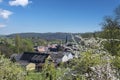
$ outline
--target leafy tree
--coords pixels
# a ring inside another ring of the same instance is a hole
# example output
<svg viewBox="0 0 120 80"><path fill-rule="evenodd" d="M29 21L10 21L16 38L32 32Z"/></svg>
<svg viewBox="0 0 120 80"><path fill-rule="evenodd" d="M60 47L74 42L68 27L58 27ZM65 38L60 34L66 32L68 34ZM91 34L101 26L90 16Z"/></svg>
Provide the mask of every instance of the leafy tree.
<svg viewBox="0 0 120 80"><path fill-rule="evenodd" d="M47 41L42 39L38 39L40 40L37 40L37 46L43 46L47 45Z"/></svg>
<svg viewBox="0 0 120 80"><path fill-rule="evenodd" d="M104 23L102 24L103 28L101 35L103 36L101 37L108 40L103 43L105 44L103 44L105 49L109 51L108 52L112 54L113 55L117 55L118 53L117 52L120 48L118 48L118 47L120 43L120 22L118 18L118 17L113 18L109 17L106 17Z"/></svg>
<svg viewBox="0 0 120 80"><path fill-rule="evenodd" d="M44 80L55 80L60 79L64 72L64 69L59 68L55 68L55 67L54 63L50 62L47 60L46 61L46 62L42 70L43 70L42 75L44 76Z"/></svg>
<svg viewBox="0 0 120 80"><path fill-rule="evenodd" d="M115 10L115 17L120 23L120 4Z"/></svg>
<svg viewBox="0 0 120 80"><path fill-rule="evenodd" d="M74 63L77 62L77 66L74 66L73 68L78 71L79 69L79 73L82 73L80 74L84 73L89 72L89 68L91 67L99 64L103 62L102 61L100 55L101 54L92 54L92 52L86 52L81 54L81 58L77 59L76 58ZM85 64L84 65L84 63L85 63Z"/></svg>
<svg viewBox="0 0 120 80"><path fill-rule="evenodd" d="M120 57L119 56L115 56L112 60L112 64L116 72L116 75L119 80L120 78Z"/></svg>
<svg viewBox="0 0 120 80"><path fill-rule="evenodd" d="M10 57L11 54L15 53L16 48L15 47L12 43L12 40L10 39L2 39L0 45L0 51L2 54L3 52L6 57Z"/></svg>
<svg viewBox="0 0 120 80"><path fill-rule="evenodd" d="M88 78L88 79L89 80L89 78L93 77L94 76L91 76L92 71L91 68L92 67L103 64L104 62L101 57L103 56L100 54L93 54L93 53L88 51L88 52L81 53L81 57L77 59L72 60L70 63L69 67L73 69L72 70L76 72L76 77L77 75L79 79L81 79L85 80L85 75L87 72L88 76L86 79Z"/></svg>
<svg viewBox="0 0 120 80"><path fill-rule="evenodd" d="M0 51L3 55L3 52L6 57L10 57L12 53L13 55L15 47L10 45L1 44L0 47Z"/></svg>
<svg viewBox="0 0 120 80"><path fill-rule="evenodd" d="M15 40L15 45L17 54L18 53L20 53L21 43L21 39L19 35L16 35Z"/></svg>
<svg viewBox="0 0 120 80"><path fill-rule="evenodd" d="M21 39L19 35L16 35L15 42L16 51L17 53L21 53L27 51L33 51L33 44L31 40L29 39L23 38L25 39Z"/></svg>
<svg viewBox="0 0 120 80"><path fill-rule="evenodd" d="M8 59L7 59L2 55L0 55L0 80L25 80L25 74L23 70L18 64L14 63L13 63Z"/></svg>
<svg viewBox="0 0 120 80"><path fill-rule="evenodd" d="M40 72L36 73L35 72L31 73L28 73L28 77L27 75L26 80L63 80L62 76L63 76L64 71L65 73L65 69L64 68L60 69L62 68L55 68L54 64L50 62L47 60L46 60L45 64L44 64L41 72L39 73Z"/></svg>
<svg viewBox="0 0 120 80"><path fill-rule="evenodd" d="M27 51L33 51L33 44L31 40L29 39L23 39L21 40L22 44L21 50L22 52Z"/></svg>
<svg viewBox="0 0 120 80"><path fill-rule="evenodd" d="M102 35L103 33L102 37L106 39L120 39L120 27L119 22L115 19L109 18L111 17L107 17L106 16L105 21L102 25L103 25L103 31Z"/></svg>

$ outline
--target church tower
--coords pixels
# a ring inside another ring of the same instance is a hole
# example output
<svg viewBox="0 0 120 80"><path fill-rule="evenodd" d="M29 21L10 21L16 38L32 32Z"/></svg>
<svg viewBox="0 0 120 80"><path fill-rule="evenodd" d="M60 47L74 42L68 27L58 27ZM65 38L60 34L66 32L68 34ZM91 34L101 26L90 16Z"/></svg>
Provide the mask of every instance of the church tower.
<svg viewBox="0 0 120 80"><path fill-rule="evenodd" d="M69 43L68 42L68 38L66 34L66 37L65 44Z"/></svg>

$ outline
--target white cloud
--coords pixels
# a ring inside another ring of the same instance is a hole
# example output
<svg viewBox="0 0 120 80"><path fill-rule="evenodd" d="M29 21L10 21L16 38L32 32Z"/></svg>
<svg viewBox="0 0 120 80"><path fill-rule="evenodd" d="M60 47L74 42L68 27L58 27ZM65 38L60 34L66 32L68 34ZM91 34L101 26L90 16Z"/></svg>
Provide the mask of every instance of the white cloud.
<svg viewBox="0 0 120 80"><path fill-rule="evenodd" d="M6 27L6 25L4 24L0 24L0 28Z"/></svg>
<svg viewBox="0 0 120 80"><path fill-rule="evenodd" d="M23 7L27 6L30 2L29 0L11 0L13 1L9 1L9 4L12 6L23 6Z"/></svg>
<svg viewBox="0 0 120 80"><path fill-rule="evenodd" d="M11 11L0 9L0 17L5 18L3 19L8 19L9 17L9 16L13 14Z"/></svg>

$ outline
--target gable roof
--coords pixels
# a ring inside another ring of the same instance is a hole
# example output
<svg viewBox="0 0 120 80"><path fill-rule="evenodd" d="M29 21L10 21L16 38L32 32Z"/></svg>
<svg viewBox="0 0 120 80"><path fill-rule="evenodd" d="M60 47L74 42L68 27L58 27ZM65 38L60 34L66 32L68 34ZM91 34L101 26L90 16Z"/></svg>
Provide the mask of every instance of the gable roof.
<svg viewBox="0 0 120 80"><path fill-rule="evenodd" d="M21 57L20 60L22 60L35 63L44 63L46 58L50 55L48 54L43 53L31 52L24 52Z"/></svg>
<svg viewBox="0 0 120 80"><path fill-rule="evenodd" d="M50 53L50 56L53 61L59 63L61 62L64 55L62 52L54 52Z"/></svg>
<svg viewBox="0 0 120 80"><path fill-rule="evenodd" d="M64 56L65 58L65 56L69 58L67 59L73 58L73 54L70 52L54 52L50 53L50 56L54 62L60 63L62 60Z"/></svg>
<svg viewBox="0 0 120 80"><path fill-rule="evenodd" d="M54 52L50 53L51 58L61 58L65 55L61 52Z"/></svg>
<svg viewBox="0 0 120 80"><path fill-rule="evenodd" d="M11 61L13 59L15 59L15 61L19 61L22 55L23 54L12 54L10 57Z"/></svg>

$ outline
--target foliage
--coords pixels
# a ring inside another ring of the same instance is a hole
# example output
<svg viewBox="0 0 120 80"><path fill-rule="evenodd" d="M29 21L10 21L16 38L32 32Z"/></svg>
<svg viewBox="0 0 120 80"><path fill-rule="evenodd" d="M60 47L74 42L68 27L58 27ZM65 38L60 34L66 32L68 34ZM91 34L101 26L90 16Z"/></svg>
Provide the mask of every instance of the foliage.
<svg viewBox="0 0 120 80"><path fill-rule="evenodd" d="M113 18L109 17L106 17L104 23L102 24L103 28L101 35L102 37L103 38L108 40L105 42L104 43L104 47L107 51L108 50L109 53L113 55L117 55L117 52L120 48L118 47L120 44L120 22L118 18L118 17ZM120 7L118 8L119 10L120 8Z"/></svg>
<svg viewBox="0 0 120 80"><path fill-rule="evenodd" d="M81 54L81 58L80 59L76 59L74 60L75 62L73 63L77 63L76 66L75 66L72 68L76 70L80 72L77 73L83 74L89 72L89 68L100 64L104 62L101 60L101 58L100 54L93 54L90 52L86 52Z"/></svg>
<svg viewBox="0 0 120 80"><path fill-rule="evenodd" d="M15 40L15 45L17 54L18 53L20 53L20 49L22 44L21 41L21 39L19 35L16 35Z"/></svg>
<svg viewBox="0 0 120 80"><path fill-rule="evenodd" d="M105 22L101 25L103 26L103 30L102 35L103 33L102 37L106 39L119 39L120 37L120 26L118 21L117 20L110 17L106 17L105 20Z"/></svg>
<svg viewBox="0 0 120 80"><path fill-rule="evenodd" d="M29 72L25 79L26 80L43 80L41 74L42 73L33 72Z"/></svg>
<svg viewBox="0 0 120 80"><path fill-rule="evenodd" d="M104 48L112 55L120 55L118 52L120 49L119 44L120 46L120 41L116 41L112 40L111 41L107 41L103 42Z"/></svg>
<svg viewBox="0 0 120 80"><path fill-rule="evenodd" d="M116 76L119 80L120 78L120 57L119 56L115 56L112 60L112 64L114 69L115 69L116 73Z"/></svg>
<svg viewBox="0 0 120 80"><path fill-rule="evenodd" d="M27 51L33 51L33 44L31 40L29 39L20 39L22 38L18 35L16 35L15 42L16 51L17 53L21 53Z"/></svg>
<svg viewBox="0 0 120 80"><path fill-rule="evenodd" d="M2 55L0 55L0 79L3 80L24 80L25 79L25 75L24 77L25 73L24 74L23 70L20 66L15 63L13 63L8 59L7 59Z"/></svg>
<svg viewBox="0 0 120 80"><path fill-rule="evenodd" d="M20 35L22 39L23 38L31 38L35 40L35 39L39 40L38 39L46 40L51 42L54 43L54 41L60 41L58 40L63 41L65 41L67 35L68 40L71 41L72 40L71 33L63 33L58 32L56 33L23 33L17 34L13 34L6 36L9 38L14 38L17 36L15 35ZM100 32L88 32L84 33L72 33L74 35L80 35L84 38L88 38L96 36L97 38L100 34Z"/></svg>
<svg viewBox="0 0 120 80"><path fill-rule="evenodd" d="M44 39L49 41L56 40L65 40L66 36L68 36L68 39L71 40L71 37L70 33L63 33L58 32L54 33L27 33L13 34L9 35L6 37L15 38L17 36L15 35L20 35L22 39L23 38L33 38L36 39L34 38L39 39Z"/></svg>
<svg viewBox="0 0 120 80"><path fill-rule="evenodd" d="M33 42L36 44L33 45L38 46L43 46L47 45L47 41L42 39L36 39L38 40L34 39L33 38Z"/></svg>
<svg viewBox="0 0 120 80"><path fill-rule="evenodd" d="M57 68L55 68L54 64L49 62L49 61L46 60L46 62L43 67L41 72L36 72L28 73L28 77L27 75L26 80L63 80L61 79L63 75L63 74L65 71L65 69Z"/></svg>
<svg viewBox="0 0 120 80"><path fill-rule="evenodd" d="M33 51L33 45L34 47L32 40L27 38L22 38L18 35L16 35L16 38L0 38L0 51L2 54L3 52L6 57L10 57L12 54L17 53L21 53L27 51Z"/></svg>
<svg viewBox="0 0 120 80"><path fill-rule="evenodd" d="M22 50L22 52L29 51L33 51L33 44L31 40L29 39L22 39L21 43L22 42L21 52Z"/></svg>
<svg viewBox="0 0 120 80"><path fill-rule="evenodd" d="M112 64L117 68L120 69L120 57L119 56L115 56L116 57L112 60Z"/></svg>
<svg viewBox="0 0 120 80"><path fill-rule="evenodd" d="M13 42L12 39L0 39L0 51L2 54L3 52L6 57L11 57L9 56L15 52L15 47L12 42Z"/></svg>
<svg viewBox="0 0 120 80"><path fill-rule="evenodd" d="M91 72L91 67L95 67L95 66L104 64L105 62L102 58L103 55L101 54L93 54L93 53L89 51L87 52L81 53L81 57L77 59L72 60L69 65L70 69L71 67L73 71L76 72L76 76L78 76L80 78L85 77L86 72L90 78L90 75L92 71Z"/></svg>

